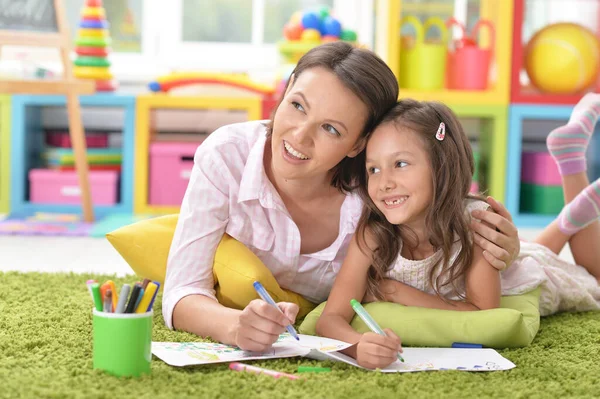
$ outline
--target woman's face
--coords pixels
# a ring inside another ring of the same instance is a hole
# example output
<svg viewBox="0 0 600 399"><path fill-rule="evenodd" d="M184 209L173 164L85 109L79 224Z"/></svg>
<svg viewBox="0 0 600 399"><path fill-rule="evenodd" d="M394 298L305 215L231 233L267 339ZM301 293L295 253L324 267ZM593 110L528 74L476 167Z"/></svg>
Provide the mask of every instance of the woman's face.
<svg viewBox="0 0 600 399"><path fill-rule="evenodd" d="M323 68L314 68L303 71L290 85L274 117L272 140L272 172L285 179L302 179L327 176L328 172L347 156L352 157L356 156L362 148L362 142L359 138L366 122L368 115L367 107L353 92L344 86L334 74Z"/></svg>

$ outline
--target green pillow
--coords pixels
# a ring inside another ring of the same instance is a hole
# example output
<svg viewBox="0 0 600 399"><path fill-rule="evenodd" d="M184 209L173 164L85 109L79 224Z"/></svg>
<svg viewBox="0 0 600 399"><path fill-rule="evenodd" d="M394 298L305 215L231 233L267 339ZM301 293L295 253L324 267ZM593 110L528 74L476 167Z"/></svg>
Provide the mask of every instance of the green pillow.
<svg viewBox="0 0 600 399"><path fill-rule="evenodd" d="M498 348L510 348L527 346L533 341L539 328L540 316L538 307L540 290L539 288L531 292L516 296L505 296L501 298L500 308L482 311L455 311L410 307L388 302L376 302L363 305L367 311L382 328L390 328L401 338L403 345L426 347L449 347L455 342L480 344L485 347ZM299 331L304 334L315 335L315 325L325 306L325 301L307 315L299 327ZM350 325L360 333L370 331L359 317L354 317Z"/></svg>

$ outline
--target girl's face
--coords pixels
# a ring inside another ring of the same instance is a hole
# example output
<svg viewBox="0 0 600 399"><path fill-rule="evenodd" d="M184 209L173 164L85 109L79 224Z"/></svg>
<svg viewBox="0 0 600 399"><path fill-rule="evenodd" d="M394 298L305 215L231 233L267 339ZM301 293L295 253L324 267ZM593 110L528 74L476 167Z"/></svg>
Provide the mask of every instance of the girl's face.
<svg viewBox="0 0 600 399"><path fill-rule="evenodd" d="M356 156L362 148L359 138L366 122L368 115L367 107L354 93L343 85L335 75L322 67L305 70L289 87L274 117L272 140L272 171L285 179L302 179L326 176L328 172L347 156L352 157Z"/></svg>
<svg viewBox="0 0 600 399"><path fill-rule="evenodd" d="M420 138L412 130L405 128L399 128L392 123L385 123L375 130L367 145L366 152L366 165L368 177L368 193L373 202L390 223L397 225L402 224L418 229L423 228L428 210L433 200L433 186L432 171L428 155Z"/></svg>

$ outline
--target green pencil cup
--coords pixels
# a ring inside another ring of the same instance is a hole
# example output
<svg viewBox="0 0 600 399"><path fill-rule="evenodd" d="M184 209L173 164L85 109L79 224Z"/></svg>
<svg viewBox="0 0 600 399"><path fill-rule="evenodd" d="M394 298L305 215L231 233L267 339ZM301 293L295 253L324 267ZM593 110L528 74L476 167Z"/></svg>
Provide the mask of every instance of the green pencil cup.
<svg viewBox="0 0 600 399"><path fill-rule="evenodd" d="M93 313L93 368L103 370L110 374L117 376L133 376L137 377L143 374L150 374L153 311L140 314L107 313L98 311L94 308Z"/></svg>

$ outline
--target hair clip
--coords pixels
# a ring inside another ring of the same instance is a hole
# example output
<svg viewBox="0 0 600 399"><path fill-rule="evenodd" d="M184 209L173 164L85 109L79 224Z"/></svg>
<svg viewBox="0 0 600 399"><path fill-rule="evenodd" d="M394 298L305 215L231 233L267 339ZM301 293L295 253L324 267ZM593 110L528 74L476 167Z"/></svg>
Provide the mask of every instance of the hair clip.
<svg viewBox="0 0 600 399"><path fill-rule="evenodd" d="M441 122L435 136L438 141L443 141L445 137L446 132L445 131L445 123L443 122Z"/></svg>

